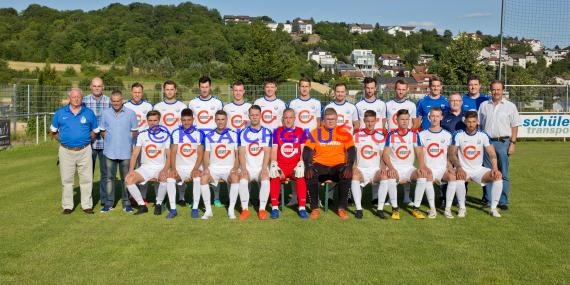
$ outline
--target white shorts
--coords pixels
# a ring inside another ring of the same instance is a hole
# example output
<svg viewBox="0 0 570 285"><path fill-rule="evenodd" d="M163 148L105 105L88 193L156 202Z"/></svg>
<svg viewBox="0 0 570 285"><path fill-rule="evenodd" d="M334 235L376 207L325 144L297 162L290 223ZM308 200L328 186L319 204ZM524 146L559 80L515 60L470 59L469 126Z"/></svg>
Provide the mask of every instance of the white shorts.
<svg viewBox="0 0 570 285"><path fill-rule="evenodd" d="M159 175L164 166L159 165L147 164L143 164L138 168L134 171L138 173L143 177L144 181L143 183L145 183L152 179L159 179Z"/></svg>
<svg viewBox="0 0 570 285"><path fill-rule="evenodd" d="M232 167L221 167L217 166L219 167L210 167L210 174L212 178L212 180L210 183L211 185L216 186L218 185L219 180L223 180L227 182L230 182L228 181L231 171Z"/></svg>
<svg viewBox="0 0 570 285"><path fill-rule="evenodd" d="M181 180L181 182L183 182L190 178L191 181L191 175L192 167L184 165L176 165L176 169L177 173Z"/></svg>
<svg viewBox="0 0 570 285"><path fill-rule="evenodd" d="M399 183L400 182L404 181L406 182L410 182L411 178L411 174L417 169L412 166L394 166L398 174Z"/></svg>
<svg viewBox="0 0 570 285"><path fill-rule="evenodd" d="M442 179L444 175L447 170L447 168L441 168L431 169L430 167L431 173L432 171L433 182L434 182L440 185L442 184Z"/></svg>
<svg viewBox="0 0 570 285"><path fill-rule="evenodd" d="M260 182L259 177L261 173L262 168L261 167L259 168L251 169L247 169L249 173L249 180L252 181L256 181Z"/></svg>
<svg viewBox="0 0 570 285"><path fill-rule="evenodd" d="M492 170L490 169L482 166L478 168L467 168L463 170L466 172L467 178L483 186L487 185L482 180L483 176L488 172Z"/></svg>
<svg viewBox="0 0 570 285"><path fill-rule="evenodd" d="M370 183L372 183L372 181L375 175L379 170L379 167L362 168L358 167L358 170L361 172L362 176L362 180L360 184L363 187Z"/></svg>

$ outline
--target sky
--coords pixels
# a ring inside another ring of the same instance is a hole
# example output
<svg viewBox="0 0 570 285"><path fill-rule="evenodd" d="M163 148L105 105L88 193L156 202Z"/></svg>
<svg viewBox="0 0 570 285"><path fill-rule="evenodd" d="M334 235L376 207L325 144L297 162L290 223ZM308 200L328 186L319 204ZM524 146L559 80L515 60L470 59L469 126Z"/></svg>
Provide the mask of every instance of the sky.
<svg viewBox="0 0 570 285"><path fill-rule="evenodd" d="M383 26L398 25L415 26L419 29L437 29L441 34L445 30L449 30L455 35L461 32L475 32L479 29L483 34L496 35L500 34L501 0L436 0L432 1L418 0L395 1L391 0L285 0L275 1L271 0L194 0L193 3L203 5L211 9L217 9L222 15L268 16L278 22L284 22L298 17L303 18L312 18L316 21L374 24L378 23ZM110 1L100 0L81 1L69 0L1 0L0 7L11 7L21 11L33 3L38 4L60 10L71 10L80 9L85 11L101 9L112 3L128 4L134 2L142 2L154 5L176 5L184 1L162 0L142 0L134 1L114 0ZM570 45L570 32L565 31L570 24L570 16L562 16L567 18L562 23L558 20L553 25L564 27L554 33L548 33L548 42L554 41L562 46ZM532 31L532 24L528 24L529 28L521 30L516 27L509 33L514 36L539 38L547 33L543 31ZM550 2L555 3L553 9L562 10L567 15L570 8L570 1L564 0L525 0L545 6L541 3ZM542 17L534 12L531 17L524 16L518 19L536 19ZM515 3L521 0L505 0ZM514 22L514 26L521 26ZM548 16L545 11L544 17Z"/></svg>

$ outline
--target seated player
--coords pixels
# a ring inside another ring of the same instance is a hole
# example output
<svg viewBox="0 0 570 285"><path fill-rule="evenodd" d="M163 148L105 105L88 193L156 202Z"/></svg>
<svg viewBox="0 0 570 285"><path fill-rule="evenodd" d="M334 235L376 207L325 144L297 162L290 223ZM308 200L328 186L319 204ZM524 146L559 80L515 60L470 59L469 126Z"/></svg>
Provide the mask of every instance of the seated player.
<svg viewBox="0 0 570 285"><path fill-rule="evenodd" d="M249 205L249 181L256 181L260 183L259 192L259 207L258 216L260 220L266 220L268 217L265 209L268 201L270 189L269 176L269 172L268 168L272 143L272 135L270 130L261 126L261 108L257 105L252 105L249 110L249 117L251 124L240 133L239 160L240 170L241 168L239 187L239 191L242 207L242 211L240 215L240 220L246 220L249 216L248 203Z"/></svg>
<svg viewBox="0 0 570 285"><path fill-rule="evenodd" d="M298 214L303 219L307 219L308 215L305 208L306 202L306 183L304 177L304 164L301 159L302 155L303 143L301 140L303 136L303 129L294 126L295 118L295 110L288 108L283 112L282 121L283 119L283 126L276 129L273 138L273 143L271 151L270 182L270 194L272 209L270 218L275 219L279 217L279 211L278 204L280 191L281 181L285 179L292 179L295 183L299 210Z"/></svg>
<svg viewBox="0 0 570 285"><path fill-rule="evenodd" d="M378 181L387 179L387 172L383 169L381 164L382 152L384 147L385 137L381 130L376 129L377 120L375 111L371 110L366 110L363 115L363 122L364 128L357 131L355 135L355 144L357 151L357 158L356 167L353 168L353 173L351 189L356 209L355 217L360 220L363 216L362 199L362 188L369 184L372 184L372 191L378 193L377 188L379 186Z"/></svg>
<svg viewBox="0 0 570 285"><path fill-rule="evenodd" d="M396 179L387 179L387 189L380 187L379 196L379 201L384 201L388 191L390 198L390 202L392 206L392 219L399 220L400 216L397 200L397 181L401 184L427 177L430 172L425 164L418 132L409 129L410 115L407 109L402 109L397 112L397 118L398 128L389 132L385 143L385 147L383 151L383 159L388 169L388 177L396 177ZM416 207L412 211L413 216L419 219L426 218ZM383 205L379 207L378 217L383 217ZM419 169L414 167L415 157L417 156Z"/></svg>
<svg viewBox="0 0 570 285"><path fill-rule="evenodd" d="M192 110L188 108L181 110L181 120L182 124L179 128L174 130L172 134L172 142L170 150L171 172L171 179L167 184L167 189L168 193L176 193L176 186L175 181L179 181L180 185L192 179L193 185L193 192L192 217L197 217L198 213L198 206L200 199L200 181L204 149L202 140L203 134L197 127L193 126L194 118ZM155 214L160 214L160 212L155 212Z"/></svg>
<svg viewBox="0 0 570 285"><path fill-rule="evenodd" d="M435 182L440 184L444 181L448 182L450 187L455 189L456 184L454 171L452 166L448 159L448 150L452 137L451 133L443 129L440 124L443 117L443 110L439 107L433 107L429 112L428 117L430 121L430 127L420 133L420 137L427 168L428 167L432 173L426 178L418 178L414 202L414 208L419 208L425 191L430 209L428 213L428 218L436 218L437 214L435 206L435 194L433 184ZM446 217L449 217L446 212Z"/></svg>
<svg viewBox="0 0 570 285"><path fill-rule="evenodd" d="M139 215L148 212L148 208L142 197L141 193L136 184L154 179L157 179L160 183L158 188L155 206L160 208L162 201L166 195L167 188L166 184L169 177L170 162L169 159L169 150L171 139L170 135L167 130L158 126L161 115L159 111L154 110L147 112L147 121L149 128L139 133L137 137L137 141L132 153L130 162L129 171L125 179L125 183L128 190L139 206L135 215ZM177 215L176 208L176 193L169 193L170 208L170 212L167 218L171 219ZM138 155L141 154L140 167L134 170Z"/></svg>
<svg viewBox="0 0 570 285"><path fill-rule="evenodd" d="M459 205L459 210L458 215L466 215L465 198L465 181L469 179L484 186L490 183L492 187L490 214L494 217L502 217L497 209L502 190L503 184L501 172L498 169L497 157L494 148L490 143L490 139L487 134L479 130L478 125L478 115L476 111L467 111L464 117L464 121L466 126L466 130L455 133L453 137L452 144L449 149L449 155L456 172L457 181L456 186L457 198ZM492 168L490 169L482 166L484 150L487 153L491 161ZM448 195L446 199L446 211L450 209L451 205L449 197L453 198L452 192L448 187Z"/></svg>
<svg viewBox="0 0 570 285"><path fill-rule="evenodd" d="M338 115L334 108L327 108L324 112L324 119L322 127L312 130L309 137L305 142L305 146L302 154L305 167L305 176L310 197L311 212L310 217L313 220L318 218L320 214L319 207L319 191L320 183L329 180L338 182L339 193L337 214L343 220L349 219L346 211L348 206L349 189L352 178L352 172L356 157L356 149L354 145L354 141L348 127L344 125L338 126L337 123Z"/></svg>
<svg viewBox="0 0 570 285"><path fill-rule="evenodd" d="M206 205L206 212L202 218L207 219L213 216L209 205L210 195L210 191L208 183L216 187L219 181L223 181L230 183L229 198L228 216L231 220L236 218L234 211L235 206L238 195L239 184L238 165L238 137L237 133L227 128L228 117L226 112L222 110L218 110L215 114L215 118L216 128L210 133L205 135L204 141L205 145L204 167L201 190L204 202Z"/></svg>

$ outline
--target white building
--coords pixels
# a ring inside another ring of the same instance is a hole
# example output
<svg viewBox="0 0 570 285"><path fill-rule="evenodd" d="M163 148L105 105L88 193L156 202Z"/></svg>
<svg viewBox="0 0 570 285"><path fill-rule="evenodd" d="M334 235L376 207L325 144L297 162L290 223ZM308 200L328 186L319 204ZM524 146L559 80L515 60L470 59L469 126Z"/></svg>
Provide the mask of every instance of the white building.
<svg viewBox="0 0 570 285"><path fill-rule="evenodd" d="M351 59L354 65L366 74L370 76L374 73L375 67L375 56L372 51L373 50L356 49L351 52Z"/></svg>

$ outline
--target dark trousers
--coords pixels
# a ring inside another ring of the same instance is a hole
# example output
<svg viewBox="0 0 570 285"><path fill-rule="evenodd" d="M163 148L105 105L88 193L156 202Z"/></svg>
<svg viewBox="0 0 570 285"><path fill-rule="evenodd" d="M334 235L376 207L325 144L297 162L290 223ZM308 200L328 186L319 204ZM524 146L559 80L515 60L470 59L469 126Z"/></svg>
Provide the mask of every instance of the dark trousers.
<svg viewBox="0 0 570 285"><path fill-rule="evenodd" d="M348 201L349 191L351 183L351 178L345 179L340 177L340 170L343 165L332 166L332 167L319 164L315 164L314 167L317 173L310 179L306 179L308 192L309 194L311 209L318 209L319 205L319 193L320 183L329 180L333 181L338 183L338 189L339 193L338 198L338 209L347 209L348 205Z"/></svg>

